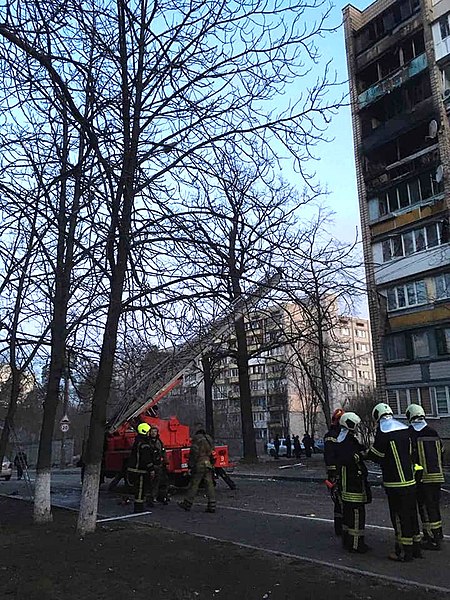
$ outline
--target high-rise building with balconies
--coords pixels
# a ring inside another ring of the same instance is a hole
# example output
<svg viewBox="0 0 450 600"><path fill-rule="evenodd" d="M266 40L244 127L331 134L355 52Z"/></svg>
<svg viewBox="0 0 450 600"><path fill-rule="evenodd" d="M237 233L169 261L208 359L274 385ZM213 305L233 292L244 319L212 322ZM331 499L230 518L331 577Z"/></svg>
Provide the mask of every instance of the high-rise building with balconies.
<svg viewBox="0 0 450 600"><path fill-rule="evenodd" d="M409 402L419 402L444 436L450 434L450 394L450 257L448 220L450 197L450 132L448 114L450 107L450 0L377 0L362 11L349 4L344 9L345 35L349 76L357 178L377 384L397 414L403 414Z"/></svg>

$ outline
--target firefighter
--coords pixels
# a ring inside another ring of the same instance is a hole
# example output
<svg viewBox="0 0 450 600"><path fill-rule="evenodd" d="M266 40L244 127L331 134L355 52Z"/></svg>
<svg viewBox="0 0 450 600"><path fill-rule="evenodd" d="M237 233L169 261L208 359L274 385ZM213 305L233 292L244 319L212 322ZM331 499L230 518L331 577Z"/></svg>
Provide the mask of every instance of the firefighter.
<svg viewBox="0 0 450 600"><path fill-rule="evenodd" d="M368 458L381 466L384 487L387 495L391 519L395 534L395 551L389 555L389 559L401 562L409 562L416 558L421 557L420 542L421 538L419 530L416 502L416 486L414 469L412 437L409 428L404 424L394 419L392 410L387 403L379 403L373 408L372 415L378 425L374 442L368 453Z"/></svg>
<svg viewBox="0 0 450 600"><path fill-rule="evenodd" d="M189 457L189 468L191 472L191 481L185 499L177 505L189 512L193 504L199 487L202 481L205 482L208 501L207 507L205 512L210 513L214 513L216 508L215 493L213 478L213 474L215 458L214 453L214 443L211 437L202 428L197 431L192 440Z"/></svg>
<svg viewBox="0 0 450 600"><path fill-rule="evenodd" d="M165 447L159 435L159 429L155 426L151 426L149 437L149 441L153 454L153 458L154 476L151 482L151 496L147 503L148 505L153 506L156 501L160 498L163 504L168 505L168 500L167 491L168 487L167 466L167 457Z"/></svg>
<svg viewBox="0 0 450 600"><path fill-rule="evenodd" d="M137 428L137 434L128 462L127 470L128 478L134 489L134 512L137 513L143 512L144 508L144 503L150 487L152 477L154 476L153 451L149 441L150 424L145 423L140 423Z"/></svg>
<svg viewBox="0 0 450 600"><path fill-rule="evenodd" d="M425 413L422 407L416 404L411 404L406 411L406 416L410 424L410 428L418 462L423 469L417 483L417 502L422 523L423 535L422 548L433 550L440 550L443 537L440 507L440 495L441 485L444 481L444 477L442 464L443 446L440 438L436 431L428 425L425 419Z"/></svg>
<svg viewBox="0 0 450 600"><path fill-rule="evenodd" d="M366 450L355 437L356 430L361 421L360 417L352 412L346 412L340 418L339 422L341 429L336 439L335 446L335 452L338 474L339 487L342 504L343 517L342 526L342 540L344 548L350 552L364 554L370 549L364 541L365 515L365 505L371 501L370 489L367 480L368 472L362 457Z"/></svg>
<svg viewBox="0 0 450 600"><path fill-rule="evenodd" d="M340 536L342 533L342 504L337 479L336 447L336 443L340 430L339 420L344 413L343 408L338 408L333 413L331 420L331 425L329 430L324 437L324 457L327 473L327 480L326 484L329 489L334 505L334 530L336 535Z"/></svg>

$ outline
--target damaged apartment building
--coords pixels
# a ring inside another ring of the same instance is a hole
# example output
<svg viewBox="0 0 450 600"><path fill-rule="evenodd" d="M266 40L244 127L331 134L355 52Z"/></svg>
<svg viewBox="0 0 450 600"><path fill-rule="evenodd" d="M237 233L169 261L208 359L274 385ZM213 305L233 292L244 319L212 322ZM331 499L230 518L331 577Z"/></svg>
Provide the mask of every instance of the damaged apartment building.
<svg viewBox="0 0 450 600"><path fill-rule="evenodd" d="M363 11L349 5L344 8L345 36L350 87L357 178L376 373L378 388L398 415L402 415L409 403L420 403L442 436L450 438L450 261L448 220L450 192L450 133L448 115L450 108L450 0L377 0Z"/></svg>

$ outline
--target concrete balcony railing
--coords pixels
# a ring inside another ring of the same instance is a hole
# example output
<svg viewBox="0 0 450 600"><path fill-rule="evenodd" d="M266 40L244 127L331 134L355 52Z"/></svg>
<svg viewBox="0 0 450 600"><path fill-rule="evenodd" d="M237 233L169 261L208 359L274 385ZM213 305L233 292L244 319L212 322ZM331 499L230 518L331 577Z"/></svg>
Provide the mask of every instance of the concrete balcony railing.
<svg viewBox="0 0 450 600"><path fill-rule="evenodd" d="M376 101L396 88L401 86L412 77L415 76L427 68L427 58L425 52L412 60L405 66L388 77L373 85L358 96L358 104L360 109L362 109Z"/></svg>

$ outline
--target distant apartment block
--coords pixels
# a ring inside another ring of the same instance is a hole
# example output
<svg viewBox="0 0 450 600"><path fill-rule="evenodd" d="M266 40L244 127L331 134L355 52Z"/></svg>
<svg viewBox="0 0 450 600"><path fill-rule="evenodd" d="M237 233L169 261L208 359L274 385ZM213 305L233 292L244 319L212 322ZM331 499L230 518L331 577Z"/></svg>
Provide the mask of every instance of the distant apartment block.
<svg viewBox="0 0 450 600"><path fill-rule="evenodd" d="M249 364L249 373L253 412L253 423L260 448L276 434L283 436L289 432L303 436L305 430L304 411L310 411L316 401L317 419L316 434L320 436L326 429L325 422L313 390L309 386L300 362L293 352L292 339L295 339L295 328L302 325L302 308L295 304L284 304L253 313L246 321L247 343L250 355ZM367 320L354 317L346 317L336 314L331 327L325 334L329 353L328 376L331 410L346 403L364 388L374 386L374 372L370 326ZM237 451L241 437L240 395L237 363L231 357L227 356L218 360L214 368L214 383L212 388L216 438L231 445L232 451ZM185 413L187 407L200 413L204 402L204 392L201 368L185 376L183 385L173 396L184 394L187 400L179 403ZM302 343L300 351L304 360L311 361L315 352L314 344ZM232 332L225 344L233 350L236 340ZM189 414L183 414L183 419L189 423Z"/></svg>
<svg viewBox="0 0 450 600"><path fill-rule="evenodd" d="M349 4L344 8L345 36L349 77L357 179L377 385L397 414L403 414L409 402L421 402L428 416L436 419L435 426L445 435L450 435L450 288L449 210L450 187L450 133L448 115L450 106L450 0L377 0L362 11Z"/></svg>

